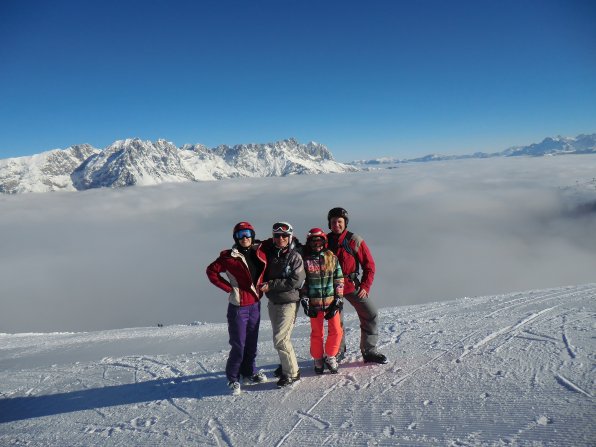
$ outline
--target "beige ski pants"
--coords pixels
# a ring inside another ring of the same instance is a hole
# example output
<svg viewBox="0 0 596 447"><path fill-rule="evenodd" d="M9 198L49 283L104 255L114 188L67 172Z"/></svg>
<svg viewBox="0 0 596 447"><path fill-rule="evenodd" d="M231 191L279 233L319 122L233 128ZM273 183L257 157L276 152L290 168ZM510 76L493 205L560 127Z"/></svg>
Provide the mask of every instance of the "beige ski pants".
<svg viewBox="0 0 596 447"><path fill-rule="evenodd" d="M298 373L298 366L296 357L293 346L291 342L291 335L294 327L299 305L300 303L274 304L269 300L268 307L268 312L272 327L274 348L278 351L279 358L282 368L282 374L286 375L290 377L295 377Z"/></svg>

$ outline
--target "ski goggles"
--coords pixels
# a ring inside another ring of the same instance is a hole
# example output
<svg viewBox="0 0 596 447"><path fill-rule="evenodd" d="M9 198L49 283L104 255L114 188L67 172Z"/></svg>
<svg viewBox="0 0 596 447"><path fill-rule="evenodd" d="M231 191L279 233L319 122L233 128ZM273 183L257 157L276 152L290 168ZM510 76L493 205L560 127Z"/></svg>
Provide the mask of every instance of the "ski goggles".
<svg viewBox="0 0 596 447"><path fill-rule="evenodd" d="M284 223L277 223L273 225L272 230L273 228L273 233L283 233L290 234L291 232L291 228L288 224Z"/></svg>
<svg viewBox="0 0 596 447"><path fill-rule="evenodd" d="M308 239L308 242L312 244L323 244L325 243L325 239L322 237L312 237Z"/></svg>
<svg viewBox="0 0 596 447"><path fill-rule="evenodd" d="M247 229L243 229L245 230L240 230L236 232L234 236L235 236L236 239L248 238L252 238L252 231Z"/></svg>
<svg viewBox="0 0 596 447"><path fill-rule="evenodd" d="M320 238L326 238L326 235L322 230L318 229L313 229L314 231L311 230L307 235L307 239L315 238L319 237Z"/></svg>

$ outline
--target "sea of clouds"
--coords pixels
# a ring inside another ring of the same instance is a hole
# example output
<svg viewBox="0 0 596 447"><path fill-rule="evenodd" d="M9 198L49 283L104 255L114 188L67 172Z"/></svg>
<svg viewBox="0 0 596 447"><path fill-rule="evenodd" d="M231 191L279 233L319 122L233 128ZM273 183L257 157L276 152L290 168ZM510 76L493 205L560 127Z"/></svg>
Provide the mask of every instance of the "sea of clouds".
<svg viewBox="0 0 596 447"><path fill-rule="evenodd" d="M180 323L225 321L227 294L208 283L204 270L222 250L232 246L232 227L240 220L253 222L259 238L269 237L272 223L281 219L292 223L300 240L312 226L327 227L326 214L331 207L342 206L350 211L350 230L363 235L377 261L377 273L371 296L379 308L590 282L596 279L596 155L532 158L503 158L399 165L394 169L344 174L232 180L72 192L0 196L0 332L81 331Z"/></svg>

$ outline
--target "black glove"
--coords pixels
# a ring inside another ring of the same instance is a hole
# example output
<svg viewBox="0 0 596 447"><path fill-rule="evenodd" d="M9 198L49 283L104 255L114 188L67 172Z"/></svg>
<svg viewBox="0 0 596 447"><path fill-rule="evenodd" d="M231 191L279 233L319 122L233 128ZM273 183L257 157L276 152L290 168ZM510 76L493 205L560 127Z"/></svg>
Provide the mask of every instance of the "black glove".
<svg viewBox="0 0 596 447"><path fill-rule="evenodd" d="M315 308L310 306L309 304L309 300L307 297L303 297L300 301L305 313L308 317L313 318L317 317L318 312Z"/></svg>
<svg viewBox="0 0 596 447"><path fill-rule="evenodd" d="M300 302L304 310L305 315L309 316L309 299L306 297L302 297L300 300Z"/></svg>
<svg viewBox="0 0 596 447"><path fill-rule="evenodd" d="M339 312L343 309L343 301L340 297L336 297L330 306L326 310L324 318L328 320L332 318Z"/></svg>

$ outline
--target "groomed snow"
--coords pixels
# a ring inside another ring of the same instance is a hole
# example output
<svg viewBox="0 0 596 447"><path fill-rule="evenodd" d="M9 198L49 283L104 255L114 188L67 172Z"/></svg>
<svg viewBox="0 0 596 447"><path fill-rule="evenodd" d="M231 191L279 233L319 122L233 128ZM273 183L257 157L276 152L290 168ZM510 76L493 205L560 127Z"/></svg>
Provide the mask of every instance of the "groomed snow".
<svg viewBox="0 0 596 447"><path fill-rule="evenodd" d="M226 324L208 324L127 329L82 333L0 334L0 445L61 446L204 446L315 446L330 445L437 446L594 445L596 412L594 379L596 306L596 283L590 284L385 309L381 311L380 349L391 359L388 365L364 365L358 354L359 328L354 314L346 314L349 356L337 375L314 376L308 354L309 320L300 313L293 338L304 378L292 387L278 390L273 382L243 388L241 396L230 396L225 385L224 369L228 350ZM270 377L277 363L268 322L263 322L260 337L258 363Z"/></svg>

